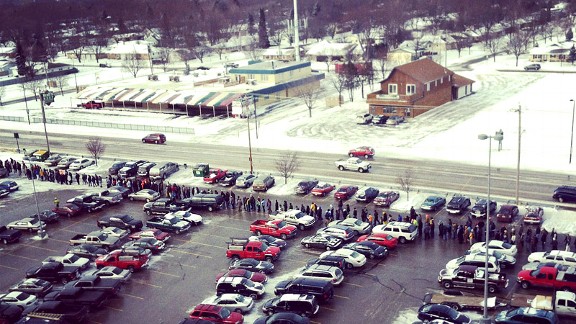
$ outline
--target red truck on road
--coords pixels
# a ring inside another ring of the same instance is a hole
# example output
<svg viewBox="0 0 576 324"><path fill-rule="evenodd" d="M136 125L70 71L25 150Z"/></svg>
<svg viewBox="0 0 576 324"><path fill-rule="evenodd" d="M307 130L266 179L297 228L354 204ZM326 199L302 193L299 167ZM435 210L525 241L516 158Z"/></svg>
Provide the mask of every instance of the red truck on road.
<svg viewBox="0 0 576 324"><path fill-rule="evenodd" d="M255 220L250 226L250 231L254 233L259 236L263 234L265 235L269 235L274 237L278 237L284 240L296 236L297 232L296 226L287 224L286 221L280 220Z"/></svg>
<svg viewBox="0 0 576 324"><path fill-rule="evenodd" d="M82 103L82 107L86 108L87 109L98 109L103 108L104 104L103 102L91 101L89 101L85 103Z"/></svg>
<svg viewBox="0 0 576 324"><path fill-rule="evenodd" d="M226 252L226 257L234 259L238 259L251 258L262 261L264 260L270 262L277 259L280 255L281 251L278 247L269 246L265 243L260 241L250 241L246 239L232 239L232 241L228 243L228 248Z"/></svg>
<svg viewBox="0 0 576 324"><path fill-rule="evenodd" d="M576 268L570 267L564 271L558 269L554 267L545 266L535 270L523 270L518 273L517 280L520 284L522 288L526 289L532 286L547 287L552 288L555 290L567 290L576 292Z"/></svg>

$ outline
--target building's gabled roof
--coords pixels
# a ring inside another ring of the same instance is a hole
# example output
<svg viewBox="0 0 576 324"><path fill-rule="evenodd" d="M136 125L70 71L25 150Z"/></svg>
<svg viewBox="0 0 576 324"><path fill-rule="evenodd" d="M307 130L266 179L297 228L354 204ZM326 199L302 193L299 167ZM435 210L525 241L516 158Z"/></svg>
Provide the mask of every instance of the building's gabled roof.
<svg viewBox="0 0 576 324"><path fill-rule="evenodd" d="M434 62L433 60L427 58L418 60L405 64L395 67L391 74L392 75L396 70L411 77L423 83L439 79L447 74L454 75L452 71Z"/></svg>
<svg viewBox="0 0 576 324"><path fill-rule="evenodd" d="M462 76L457 74L454 74L453 76L453 80L452 84L457 87L461 87L466 85L473 84L475 81Z"/></svg>
<svg viewBox="0 0 576 324"><path fill-rule="evenodd" d="M324 40L318 43L313 44L308 48L307 55L316 55L339 56L344 56L349 53L353 51L357 44L343 43L332 43Z"/></svg>

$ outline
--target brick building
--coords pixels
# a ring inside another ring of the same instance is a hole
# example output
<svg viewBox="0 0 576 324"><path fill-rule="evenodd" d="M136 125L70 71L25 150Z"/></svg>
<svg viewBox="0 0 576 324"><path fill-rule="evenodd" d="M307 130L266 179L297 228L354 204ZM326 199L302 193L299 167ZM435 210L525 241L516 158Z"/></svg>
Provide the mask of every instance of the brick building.
<svg viewBox="0 0 576 324"><path fill-rule="evenodd" d="M427 58L395 67L386 79L381 82L381 90L368 94L367 99L370 114L388 116L415 117L427 111L451 101L473 94L472 86L474 81L459 75Z"/></svg>

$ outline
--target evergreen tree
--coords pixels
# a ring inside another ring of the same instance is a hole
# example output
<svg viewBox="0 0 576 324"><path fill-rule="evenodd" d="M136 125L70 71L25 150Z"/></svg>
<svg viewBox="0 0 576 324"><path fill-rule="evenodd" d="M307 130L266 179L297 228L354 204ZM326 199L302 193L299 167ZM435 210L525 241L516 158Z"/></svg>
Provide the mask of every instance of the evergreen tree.
<svg viewBox="0 0 576 324"><path fill-rule="evenodd" d="M265 13L263 9L260 9L259 16L258 34L259 40L259 47L264 49L270 47L270 43L268 35L268 31L266 26L266 22Z"/></svg>
<svg viewBox="0 0 576 324"><path fill-rule="evenodd" d="M253 16L250 12L248 15L248 27L247 25L248 34L251 36L255 34L256 33L255 26L255 21Z"/></svg>
<svg viewBox="0 0 576 324"><path fill-rule="evenodd" d="M566 33L565 35L566 39L566 41L571 41L573 38L573 33L572 28L569 28Z"/></svg>
<svg viewBox="0 0 576 324"><path fill-rule="evenodd" d="M573 65L576 60L576 49L573 44L573 46L570 49L569 56L569 60L572 64Z"/></svg>
<svg viewBox="0 0 576 324"><path fill-rule="evenodd" d="M22 45L20 41L17 41L16 46L16 59L15 57L18 74L18 75L23 76L27 74L26 60L26 56L23 49Z"/></svg>

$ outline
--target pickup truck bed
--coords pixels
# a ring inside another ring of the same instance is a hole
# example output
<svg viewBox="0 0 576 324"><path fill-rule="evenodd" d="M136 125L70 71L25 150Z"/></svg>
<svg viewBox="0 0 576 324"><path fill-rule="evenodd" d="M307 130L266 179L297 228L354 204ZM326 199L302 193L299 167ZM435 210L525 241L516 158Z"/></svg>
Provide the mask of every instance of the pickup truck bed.
<svg viewBox="0 0 576 324"><path fill-rule="evenodd" d="M22 235L21 231L17 230L15 230L7 229L6 226L1 226L0 229L0 241L4 244L12 243L18 241Z"/></svg>

